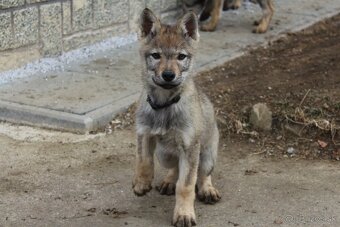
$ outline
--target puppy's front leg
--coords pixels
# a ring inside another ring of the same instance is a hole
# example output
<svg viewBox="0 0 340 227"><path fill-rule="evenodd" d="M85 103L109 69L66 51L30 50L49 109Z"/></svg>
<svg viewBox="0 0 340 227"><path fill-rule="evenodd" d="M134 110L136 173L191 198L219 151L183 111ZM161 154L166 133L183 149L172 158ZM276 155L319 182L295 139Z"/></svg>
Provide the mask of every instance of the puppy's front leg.
<svg viewBox="0 0 340 227"><path fill-rule="evenodd" d="M179 166L179 177L176 186L176 203L174 211L173 222L173 226L192 226L196 225L196 220L194 208L195 192L195 186L197 179L197 175L199 160L200 144L197 142L187 148L180 149Z"/></svg>
<svg viewBox="0 0 340 227"><path fill-rule="evenodd" d="M137 141L136 164L136 171L135 176L133 182L133 189L134 193L138 196L142 196L149 192L152 188L151 184L154 176L154 160L155 138L149 135L146 134L142 135L137 135Z"/></svg>

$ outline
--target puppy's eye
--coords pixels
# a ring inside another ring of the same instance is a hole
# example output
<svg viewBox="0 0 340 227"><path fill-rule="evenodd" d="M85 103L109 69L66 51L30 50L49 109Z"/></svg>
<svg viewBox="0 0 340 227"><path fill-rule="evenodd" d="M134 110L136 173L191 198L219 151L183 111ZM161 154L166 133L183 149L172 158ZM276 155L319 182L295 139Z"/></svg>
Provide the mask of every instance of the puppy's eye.
<svg viewBox="0 0 340 227"><path fill-rule="evenodd" d="M155 59L157 60L161 58L161 55L158 53L152 53L151 56Z"/></svg>
<svg viewBox="0 0 340 227"><path fill-rule="evenodd" d="M179 60L183 60L188 56L184 54L183 54L179 54L177 58Z"/></svg>

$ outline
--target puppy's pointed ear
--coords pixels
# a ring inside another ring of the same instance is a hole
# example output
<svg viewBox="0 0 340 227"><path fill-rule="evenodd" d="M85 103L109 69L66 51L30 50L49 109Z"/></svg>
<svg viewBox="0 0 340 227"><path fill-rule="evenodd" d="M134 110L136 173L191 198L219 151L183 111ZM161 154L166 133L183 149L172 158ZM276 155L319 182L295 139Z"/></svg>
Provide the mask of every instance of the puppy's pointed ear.
<svg viewBox="0 0 340 227"><path fill-rule="evenodd" d="M199 41L198 22L198 20L196 14L191 11L187 13L178 21L178 25L181 30L181 31L185 38L193 40L197 42Z"/></svg>
<svg viewBox="0 0 340 227"><path fill-rule="evenodd" d="M145 8L142 13L141 15L140 22L141 36L142 38L146 38L148 37L151 39L156 36L156 35L160 29L160 22L159 20L150 9L146 8Z"/></svg>

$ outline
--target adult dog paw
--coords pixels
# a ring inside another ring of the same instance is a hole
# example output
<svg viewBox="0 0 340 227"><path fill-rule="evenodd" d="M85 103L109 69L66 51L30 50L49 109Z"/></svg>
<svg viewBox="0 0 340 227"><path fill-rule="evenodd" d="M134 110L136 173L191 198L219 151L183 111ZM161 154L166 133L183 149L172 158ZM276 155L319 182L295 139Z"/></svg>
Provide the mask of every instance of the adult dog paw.
<svg viewBox="0 0 340 227"><path fill-rule="evenodd" d="M215 30L217 26L217 25L210 23L205 23L200 25L200 30L210 32L215 31Z"/></svg>

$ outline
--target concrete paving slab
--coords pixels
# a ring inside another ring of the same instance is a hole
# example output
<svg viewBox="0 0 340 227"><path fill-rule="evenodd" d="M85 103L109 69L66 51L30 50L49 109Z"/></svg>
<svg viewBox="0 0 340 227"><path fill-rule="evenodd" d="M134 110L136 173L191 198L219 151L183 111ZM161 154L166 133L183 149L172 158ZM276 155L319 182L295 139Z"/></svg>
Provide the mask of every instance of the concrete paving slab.
<svg viewBox="0 0 340 227"><path fill-rule="evenodd" d="M107 124L114 115L126 108L136 100L141 89L138 43L133 44L118 48L113 51L100 52L82 63L65 65L64 70L40 73L32 76L15 80L0 86L0 119L16 123L22 123L52 128L83 133L94 130ZM288 0L276 0L275 5L276 10L269 32L259 35L251 33L253 21L261 17L261 9L256 5L247 3L240 10L224 12L220 23L216 31L211 33L201 32L201 39L195 69L198 72L209 69L244 54L251 48L266 44L289 32L298 31L316 22L340 12L340 2L336 0L302 0L298 1Z"/></svg>

